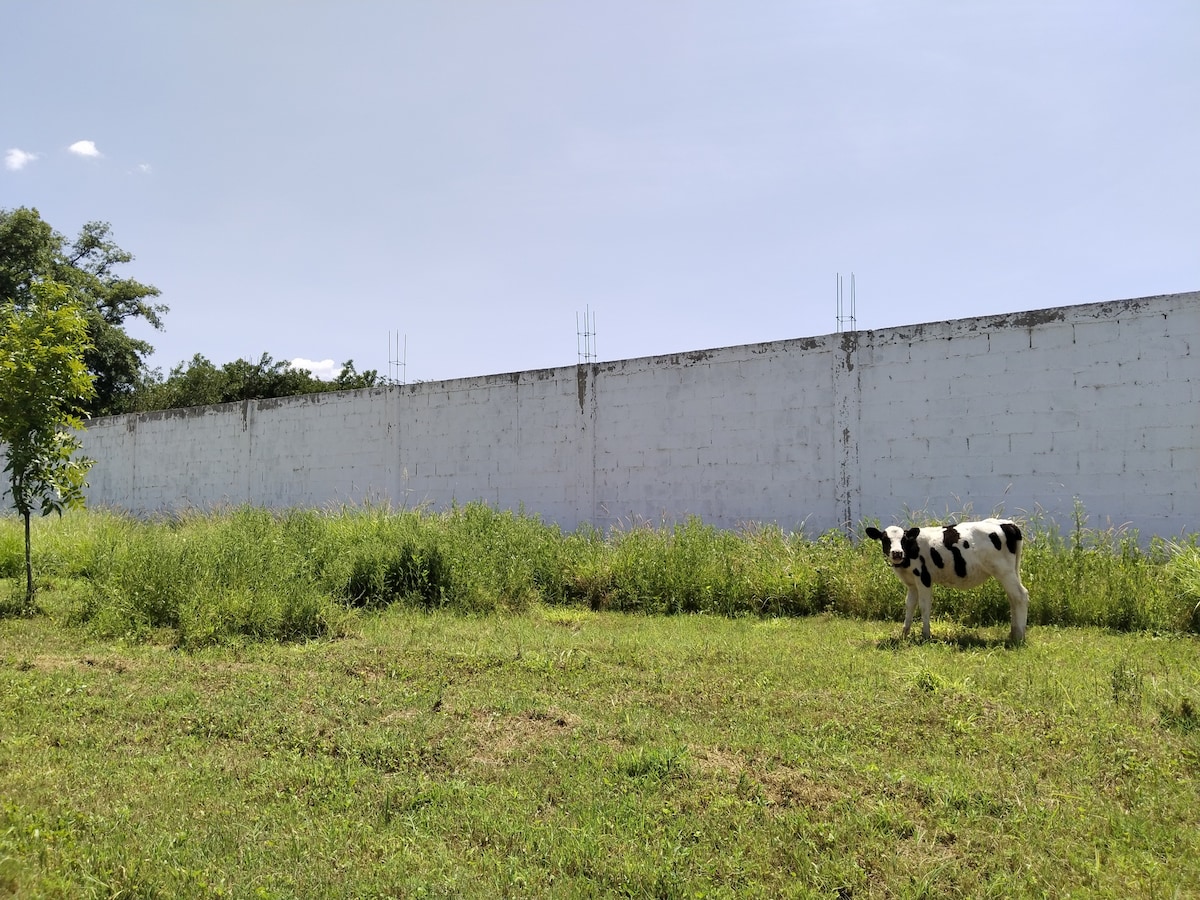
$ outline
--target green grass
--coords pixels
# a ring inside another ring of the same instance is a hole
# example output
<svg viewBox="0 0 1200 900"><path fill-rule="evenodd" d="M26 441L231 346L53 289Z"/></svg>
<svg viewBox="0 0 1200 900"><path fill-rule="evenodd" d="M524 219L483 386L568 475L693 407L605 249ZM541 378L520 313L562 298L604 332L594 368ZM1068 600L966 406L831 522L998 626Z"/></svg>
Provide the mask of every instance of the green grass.
<svg viewBox="0 0 1200 900"><path fill-rule="evenodd" d="M940 620L933 642L898 641L894 625L823 615L800 618L634 615L536 603L512 614L465 615L398 605L358 618L353 633L338 640L245 643L180 652L168 630L134 642L109 640L48 615L0 620L0 896L30 897L1148 897L1195 896L1200 886L1200 831L1195 827L1200 771L1200 654L1194 637L1043 627L1019 650L1003 648L1003 628L968 630Z"/></svg>
<svg viewBox="0 0 1200 900"><path fill-rule="evenodd" d="M36 578L67 600L64 616L107 637L140 640L168 629L182 648L262 641L338 637L353 632L360 617L391 605L472 613L515 613L536 604L655 614L704 612L730 616L791 616L830 612L864 619L898 621L905 591L884 563L875 544L832 533L813 538L764 525L726 532L693 519L668 527L635 526L603 533L587 528L567 534L537 518L472 504L441 513L369 507L328 511L296 510L280 513L248 507L145 521L100 511L37 521L33 541ZM1195 542L1140 542L1136 533L1089 529L1080 510L1067 534L1051 522L1026 522L1027 543L1022 574L1031 595L1029 619L1033 626L1096 626L1125 631L1200 632L1200 553ZM935 590L936 615L971 628L1008 622L1008 601L997 583L992 582L974 591ZM15 518L0 518L0 578L17 579L22 571L23 535ZM16 600L0 600L7 610L18 611Z"/></svg>
<svg viewBox="0 0 1200 900"><path fill-rule="evenodd" d="M273 513L253 507L143 521L101 511L37 521L33 540L39 609L22 609L23 539L16 519L0 519L0 897L1104 897L1200 896L1200 653L1200 554L1194 538L1176 545L1088 527L1080 510L1070 530L1030 521L1023 577L1032 595L1028 644L1006 649L1007 603L999 587L935 592L934 641L898 640L904 592L872 544L830 534L812 539L765 526L725 532L699 522L565 534L533 517L471 505L440 513L379 508Z"/></svg>

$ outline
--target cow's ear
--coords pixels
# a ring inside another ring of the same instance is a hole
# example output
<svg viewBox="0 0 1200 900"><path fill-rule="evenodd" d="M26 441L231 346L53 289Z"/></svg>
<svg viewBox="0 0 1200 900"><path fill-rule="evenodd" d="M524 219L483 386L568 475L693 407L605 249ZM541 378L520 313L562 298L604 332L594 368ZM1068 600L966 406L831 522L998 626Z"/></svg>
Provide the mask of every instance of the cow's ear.
<svg viewBox="0 0 1200 900"><path fill-rule="evenodd" d="M877 529L871 526L867 526L864 533L867 537L874 540L882 540L882 533Z"/></svg>
<svg viewBox="0 0 1200 900"><path fill-rule="evenodd" d="M915 541L919 535L920 531L919 527L912 527L905 532L905 538L911 541Z"/></svg>

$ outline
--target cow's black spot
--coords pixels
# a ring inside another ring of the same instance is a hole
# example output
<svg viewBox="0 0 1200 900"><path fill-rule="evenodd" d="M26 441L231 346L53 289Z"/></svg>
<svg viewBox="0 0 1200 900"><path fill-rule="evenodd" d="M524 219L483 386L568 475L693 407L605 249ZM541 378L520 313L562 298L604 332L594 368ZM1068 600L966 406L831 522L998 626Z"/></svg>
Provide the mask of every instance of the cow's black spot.
<svg viewBox="0 0 1200 900"><path fill-rule="evenodd" d="M954 526L945 526L943 533L943 543L953 556L955 575L963 579L967 573L966 562L957 544L961 536ZM968 543L964 541L962 546L967 547Z"/></svg>
<svg viewBox="0 0 1200 900"><path fill-rule="evenodd" d="M1001 548L1002 544L1001 538L999 534L995 533L989 533L989 537L996 550L998 550Z"/></svg>
<svg viewBox="0 0 1200 900"><path fill-rule="evenodd" d="M930 556L932 563L940 569L945 567L941 556L934 547L930 547Z"/></svg>
<svg viewBox="0 0 1200 900"><path fill-rule="evenodd" d="M1010 553L1017 553L1023 538L1020 528L1016 524L1009 522L1001 524L1001 529L1004 533L1007 543L1007 548Z"/></svg>
<svg viewBox="0 0 1200 900"><path fill-rule="evenodd" d="M950 548L954 558L954 568L956 576L960 578L965 578L967 574L967 565L961 551L955 546Z"/></svg>
<svg viewBox="0 0 1200 900"><path fill-rule="evenodd" d="M962 543L963 549L969 549L970 546L969 541L965 540L964 539Z"/></svg>
<svg viewBox="0 0 1200 900"><path fill-rule="evenodd" d="M891 547L891 538L886 532L882 532L872 527L868 527L864 530L867 537L878 541L881 545L885 557L890 559Z"/></svg>
<svg viewBox="0 0 1200 900"><path fill-rule="evenodd" d="M930 572L927 564L922 559L922 568L918 571L913 572L920 578L922 584L928 589L931 585L932 581Z"/></svg>

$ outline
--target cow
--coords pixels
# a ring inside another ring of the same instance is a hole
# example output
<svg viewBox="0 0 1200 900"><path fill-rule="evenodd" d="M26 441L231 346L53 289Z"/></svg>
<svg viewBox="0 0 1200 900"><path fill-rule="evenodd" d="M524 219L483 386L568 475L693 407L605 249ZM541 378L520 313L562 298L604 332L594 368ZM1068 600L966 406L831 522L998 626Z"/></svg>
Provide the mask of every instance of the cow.
<svg viewBox="0 0 1200 900"><path fill-rule="evenodd" d="M922 635L926 639L930 638L931 587L935 584L962 589L974 588L994 577L1004 589L1010 602L1010 643L1021 643L1025 637L1029 597L1019 575L1023 536L1017 524L1009 520L990 518L984 520L942 526L904 529L893 525L881 530L870 526L865 529L866 536L881 543L885 557L907 590L903 636L909 633L915 609L919 603L922 617Z"/></svg>

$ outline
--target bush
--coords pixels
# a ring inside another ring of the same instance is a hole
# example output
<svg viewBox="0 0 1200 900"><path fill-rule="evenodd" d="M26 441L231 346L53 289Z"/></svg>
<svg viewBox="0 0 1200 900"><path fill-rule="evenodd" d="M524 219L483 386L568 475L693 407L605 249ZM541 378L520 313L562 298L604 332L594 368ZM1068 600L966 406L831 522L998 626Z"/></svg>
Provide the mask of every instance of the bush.
<svg viewBox="0 0 1200 900"><path fill-rule="evenodd" d="M441 605L447 596L449 585L449 568L440 550L436 546L422 547L411 541L394 548L380 541L356 548L352 557L349 574L341 595L344 600L356 606L380 606L399 601L416 602L428 607Z"/></svg>
<svg viewBox="0 0 1200 900"><path fill-rule="evenodd" d="M1091 529L1086 526L1086 518L1077 507L1074 528L1065 536L1053 523L1031 531L1023 561L1023 577L1031 596L1029 623L1103 627L1121 631L1176 631L1190 627L1186 604L1168 563L1171 553L1166 543L1156 539L1143 546L1136 531L1112 528Z"/></svg>
<svg viewBox="0 0 1200 900"><path fill-rule="evenodd" d="M89 624L107 636L143 638L159 629L174 629L180 646L191 647L242 639L297 639L343 634L348 623L331 598L323 594L313 582L310 552L316 534L312 528L296 527L306 517L280 518L264 510L245 508L206 515L190 514L173 519L148 522L125 521L126 527L109 535L107 552L94 554L86 575L92 588L70 615L76 621Z"/></svg>
<svg viewBox="0 0 1200 900"><path fill-rule="evenodd" d="M586 526L568 535L532 516L470 503L439 513L378 507L276 512L247 507L144 521L100 510L39 522L34 544L35 574L51 583L68 619L107 636L144 639L166 629L180 646L259 640L299 640L345 635L359 616L397 603L474 614L522 610L534 602L646 613L790 616L827 612L860 618L899 621L906 593L872 543L832 532L813 540L763 524L723 531L694 518L667 526L638 525L604 532ZM1144 548L1128 530L1091 530L1079 515L1068 535L1042 520L1027 525L1023 577L1031 593L1030 624L1091 625L1117 630L1200 631L1200 552L1194 540L1175 545L1153 540ZM971 627L1007 624L1009 602L998 584L992 582L972 591L938 590L935 614ZM23 570L23 536L18 519L0 519L0 573Z"/></svg>
<svg viewBox="0 0 1200 900"><path fill-rule="evenodd" d="M0 578L16 578L24 576L24 540L23 527L6 527L0 528ZM16 518L6 517L2 520L5 526L18 523Z"/></svg>
<svg viewBox="0 0 1200 900"><path fill-rule="evenodd" d="M558 602L564 594L563 538L559 529L523 512L496 511L483 503L455 507L443 514L431 517L433 525L440 533L440 543L449 572L449 602L461 612L519 611L538 601Z"/></svg>
<svg viewBox="0 0 1200 900"><path fill-rule="evenodd" d="M1166 572L1172 581L1178 593L1177 613L1175 627L1179 629L1200 633L1200 548L1193 545L1173 545L1172 555L1166 566Z"/></svg>

